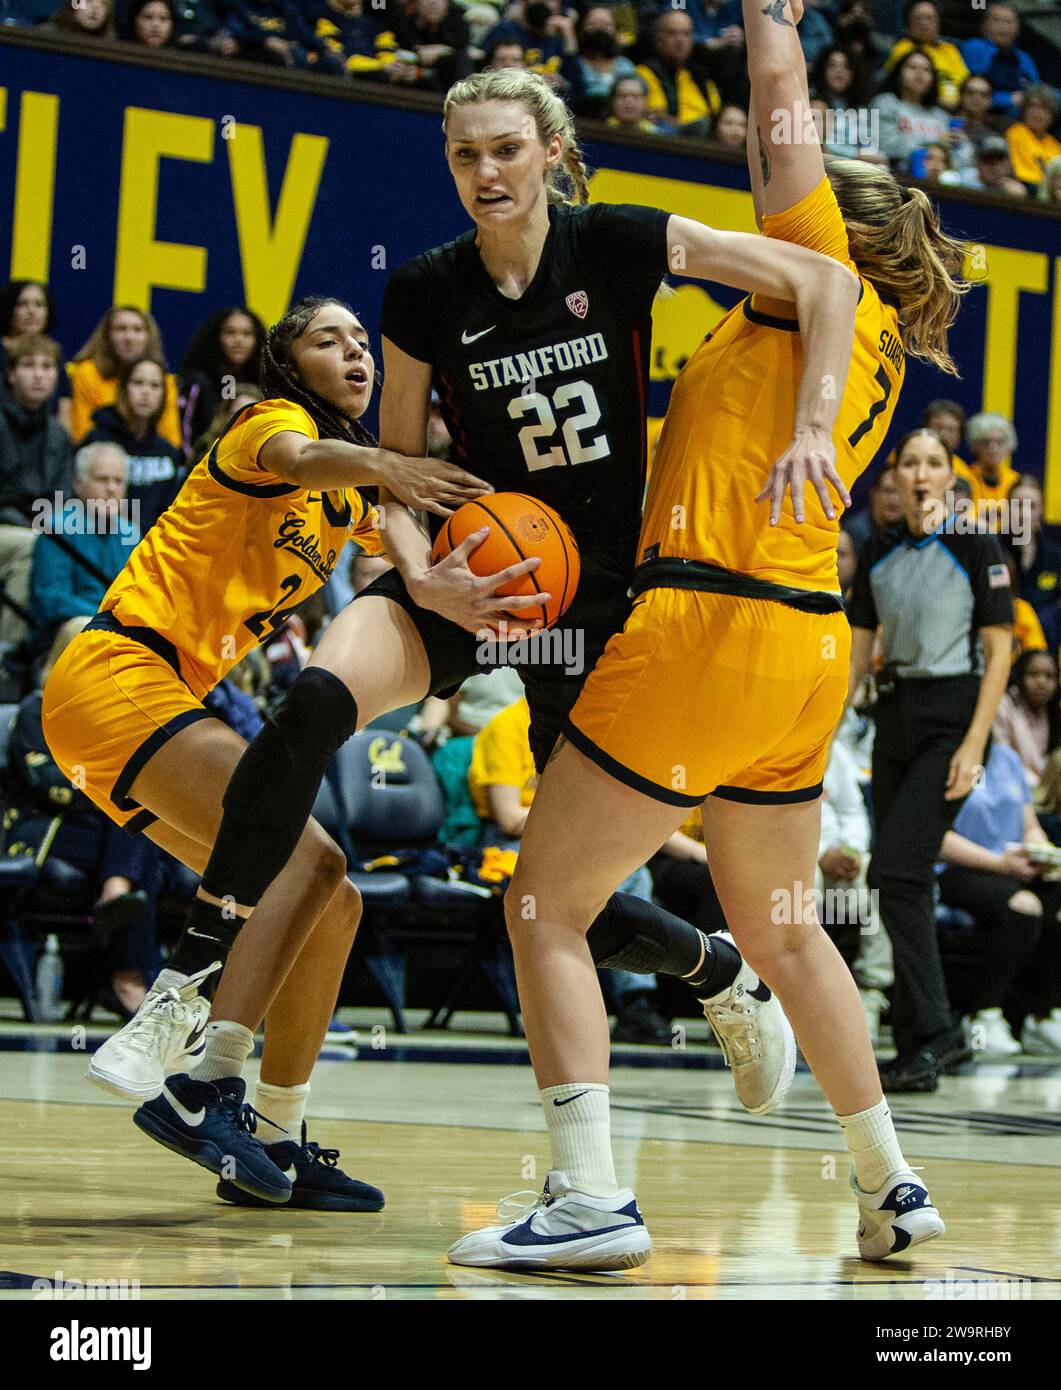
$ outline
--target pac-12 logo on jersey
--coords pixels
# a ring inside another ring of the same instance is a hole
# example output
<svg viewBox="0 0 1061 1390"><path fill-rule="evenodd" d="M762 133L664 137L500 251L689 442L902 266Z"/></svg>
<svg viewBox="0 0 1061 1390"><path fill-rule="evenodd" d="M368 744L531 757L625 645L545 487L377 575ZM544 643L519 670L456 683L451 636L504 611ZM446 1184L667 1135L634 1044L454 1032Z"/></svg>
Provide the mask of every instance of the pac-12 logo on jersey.
<svg viewBox="0 0 1061 1390"><path fill-rule="evenodd" d="M565 301L570 310L580 319L584 319L588 311L588 295L584 290L580 290L567 295Z"/></svg>

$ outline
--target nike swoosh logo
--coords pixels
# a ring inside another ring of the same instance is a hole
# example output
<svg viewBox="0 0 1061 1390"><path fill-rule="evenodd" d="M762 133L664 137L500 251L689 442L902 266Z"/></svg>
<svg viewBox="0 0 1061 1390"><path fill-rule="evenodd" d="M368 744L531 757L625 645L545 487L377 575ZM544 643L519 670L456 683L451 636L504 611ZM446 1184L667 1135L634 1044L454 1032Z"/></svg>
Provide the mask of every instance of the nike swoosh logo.
<svg viewBox="0 0 1061 1390"><path fill-rule="evenodd" d="M175 1097L168 1087L164 1086L162 1094L183 1122L190 1127L197 1127L202 1124L206 1114L205 1106L197 1112L191 1112Z"/></svg>
<svg viewBox="0 0 1061 1390"><path fill-rule="evenodd" d="M184 1048L186 1052L190 1051L203 1035L210 1019L207 1018L193 1028L185 1041Z"/></svg>
<svg viewBox="0 0 1061 1390"><path fill-rule="evenodd" d="M576 1093L576 1094L563 1100L554 1098L554 1106L559 1107L572 1102L589 1093L585 1090L582 1092Z"/></svg>
<svg viewBox="0 0 1061 1390"><path fill-rule="evenodd" d="M187 934L200 939L208 940L219 943L221 939L209 934L199 932L190 926L186 928Z"/></svg>
<svg viewBox="0 0 1061 1390"><path fill-rule="evenodd" d="M462 343L468 345L493 330L496 325L495 324L470 336L466 329L462 334Z"/></svg>

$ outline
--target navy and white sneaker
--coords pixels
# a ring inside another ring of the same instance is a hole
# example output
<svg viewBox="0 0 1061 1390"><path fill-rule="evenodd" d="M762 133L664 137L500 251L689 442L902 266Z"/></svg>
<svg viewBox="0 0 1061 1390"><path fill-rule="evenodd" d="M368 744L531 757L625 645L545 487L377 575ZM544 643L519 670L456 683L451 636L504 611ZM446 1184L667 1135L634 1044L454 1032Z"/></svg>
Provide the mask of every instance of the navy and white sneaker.
<svg viewBox="0 0 1061 1390"><path fill-rule="evenodd" d="M233 1183L238 1188L274 1205L289 1202L292 1190L292 1180L272 1161L263 1145L253 1136L259 1119L266 1119L244 1102L245 1083L241 1077L229 1077L206 1083L183 1073L167 1077L159 1096L143 1105L134 1114L134 1123L157 1142Z"/></svg>
<svg viewBox="0 0 1061 1390"><path fill-rule="evenodd" d="M860 1219L857 1237L861 1259L868 1261L879 1261L943 1234L946 1228L939 1213L932 1203L927 1187L911 1169L906 1169L890 1176L876 1193L867 1193L860 1189L852 1172L851 1183L859 1205Z"/></svg>
<svg viewBox="0 0 1061 1390"><path fill-rule="evenodd" d="M594 1196L575 1189L563 1172L549 1171L542 1194L516 1194L498 1205L498 1219L504 1221L504 1208L524 1196L534 1196L534 1202L524 1205L513 1220L468 1234L454 1243L448 1251L449 1262L461 1265L523 1269L553 1268L604 1271L630 1269L645 1263L651 1250L651 1240L632 1190L622 1190L609 1197Z"/></svg>
<svg viewBox="0 0 1061 1390"><path fill-rule="evenodd" d="M265 1145L265 1153L293 1183L288 1207L324 1211L375 1212L384 1208L384 1196L379 1189L347 1176L338 1165L340 1150L322 1149L319 1144L307 1141L307 1128L304 1121L301 1128L301 1143L288 1139ZM222 1180L215 1189L219 1198L236 1205L262 1207L275 1205L240 1189L233 1182Z"/></svg>

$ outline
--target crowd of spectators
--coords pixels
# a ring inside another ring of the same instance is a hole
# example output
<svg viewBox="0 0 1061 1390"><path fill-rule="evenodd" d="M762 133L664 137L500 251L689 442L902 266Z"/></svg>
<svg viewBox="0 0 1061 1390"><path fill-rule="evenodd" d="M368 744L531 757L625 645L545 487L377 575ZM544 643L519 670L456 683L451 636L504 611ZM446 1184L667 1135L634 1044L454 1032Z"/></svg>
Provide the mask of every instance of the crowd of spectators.
<svg viewBox="0 0 1061 1390"><path fill-rule="evenodd" d="M739 0L619 0L568 7L558 0L299 0L67 0L57 11L52 0L0 0L0 21L72 35L87 43L116 40L158 51L186 51L437 92L481 68L528 68L542 74L565 98L577 116L600 120L633 135L675 134L742 155L747 126L748 86ZM1061 149L1058 93L1040 77L1035 61L1021 43L1021 19L1011 6L996 2L972 13L949 0L857 0L809 0L798 30L810 78L811 112L828 153L889 164L894 171L931 185L956 186L1061 206Z"/></svg>
<svg viewBox="0 0 1061 1390"><path fill-rule="evenodd" d="M236 411L254 400L265 327L246 307L224 307L204 320L174 371L153 317L129 305L108 308L84 345L63 341L55 303L43 284L17 280L0 291L0 652L21 659L20 740L26 766L44 769L24 798L55 798L33 709L48 663L92 613L137 541L171 502L188 472ZM323 0L315 5L253 0L77 0L58 11L36 0L0 0L0 19L159 48L184 49L434 90L479 67L532 67L562 91L577 113L639 135L675 134L745 156L747 91L739 4L691 0L681 8L586 4L579 12L563 10L562 0L524 0L503 10L480 2ZM968 917L940 915L941 944L952 1004L984 1052L1061 1054L1061 956L1056 956L1061 895L1036 844L1061 844L1061 706L1058 699L1058 653L1061 646L1061 546L1043 529L1042 461L1022 454L1011 420L939 399L926 404L923 419L951 454L953 508L1001 534L1017 600L1011 685L1000 707L985 775L939 849L939 899ZM939 6L928 0L897 7L869 0L810 1L800 32L826 148L917 178L1061 202L1061 145L1051 136L1058 102L1019 43L1019 20L1008 6L993 3L982 16L982 37L943 38ZM411 720L476 843L515 850L534 790L523 698L511 671L470 681L450 702L428 700ZM893 978L889 941L866 886L874 839L865 792L872 728L872 686L867 703L844 724L827 772L817 888L857 896L860 930L848 954L875 1035ZM65 841L67 855L92 866L98 885L97 914L120 923L112 982L117 1007L135 1009L155 956L151 913L166 858L129 852L90 803L75 798ZM695 816L628 884L711 931L724 925ZM228 680L216 692L217 713L251 734L267 687L281 688L305 661L324 608L311 621L296 616L255 665L257 704ZM849 589L871 537L902 525L902 507L890 459L874 475L867 507L847 517L838 548L842 586ZM651 977L612 980L619 1039L665 1043L671 1038ZM354 557L351 583L369 582L380 562ZM445 451L449 439L436 409L431 420L431 451ZM114 524L81 524L93 507Z"/></svg>

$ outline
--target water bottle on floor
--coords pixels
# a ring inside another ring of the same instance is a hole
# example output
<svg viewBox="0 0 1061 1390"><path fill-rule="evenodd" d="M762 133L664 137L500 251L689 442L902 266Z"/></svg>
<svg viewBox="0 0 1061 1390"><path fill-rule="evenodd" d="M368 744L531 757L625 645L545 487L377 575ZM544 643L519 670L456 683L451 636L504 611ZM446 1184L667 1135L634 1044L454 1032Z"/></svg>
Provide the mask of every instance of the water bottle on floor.
<svg viewBox="0 0 1061 1390"><path fill-rule="evenodd" d="M38 958L36 970L36 991L40 1022L52 1022L60 1017L62 1000L63 968L59 947L58 937L54 934L49 934L46 939L44 949Z"/></svg>

